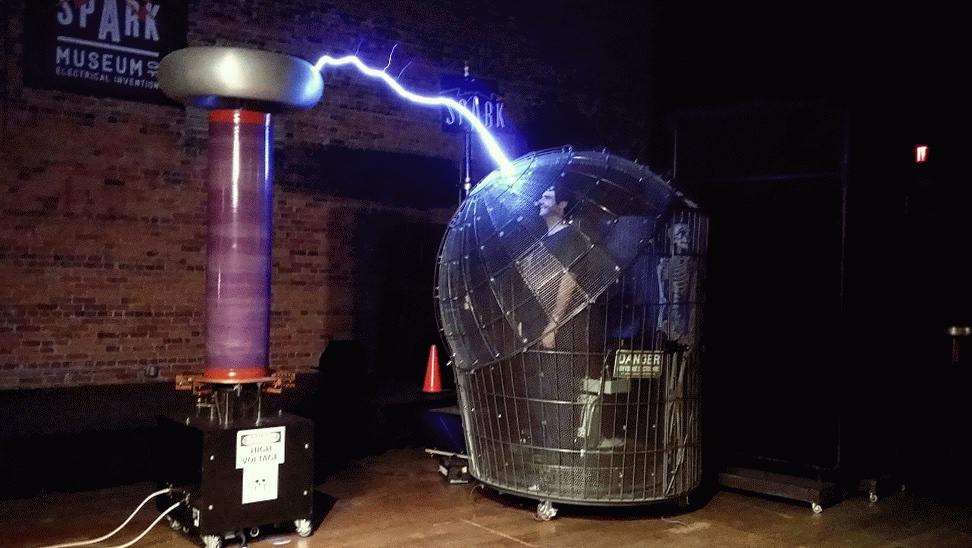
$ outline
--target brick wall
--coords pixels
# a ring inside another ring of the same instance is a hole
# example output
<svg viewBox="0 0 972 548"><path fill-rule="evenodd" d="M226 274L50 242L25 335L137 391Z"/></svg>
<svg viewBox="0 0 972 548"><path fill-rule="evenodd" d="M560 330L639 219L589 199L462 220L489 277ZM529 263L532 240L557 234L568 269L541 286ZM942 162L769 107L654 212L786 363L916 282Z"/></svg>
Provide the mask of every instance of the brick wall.
<svg viewBox="0 0 972 548"><path fill-rule="evenodd" d="M23 2L4 0L0 139L0 389L171 381L175 373L205 369L204 309L206 148L205 113L196 109L129 102L23 87ZM434 159L452 168L439 172L430 184L454 185L462 156L460 136L440 132L437 110L404 103L378 82L368 81L349 68L325 75L325 96L316 108L275 117L277 171L275 188L271 331L271 367L301 370L314 368L328 340L379 338L381 307L367 283L382 283L374 244L405 226L446 223L456 204L399 204L351 197L355 181L330 181L328 173L302 168L302 150L336 147ZM242 2L190 2L188 45L233 45L283 52L313 61L321 54L356 53L373 65L388 67L408 89L435 94L441 73L459 74L467 60L476 75L498 81L508 107L507 117L522 129L504 142L513 155L558 143L529 138L528 130L552 104L571 105L575 114L592 104L548 63L514 14L476 2L276 1L246 0ZM642 146L640 122L627 135L615 125L590 137L604 145ZM147 365L159 366L159 378L145 378ZM492 168L483 158L474 166L480 175Z"/></svg>

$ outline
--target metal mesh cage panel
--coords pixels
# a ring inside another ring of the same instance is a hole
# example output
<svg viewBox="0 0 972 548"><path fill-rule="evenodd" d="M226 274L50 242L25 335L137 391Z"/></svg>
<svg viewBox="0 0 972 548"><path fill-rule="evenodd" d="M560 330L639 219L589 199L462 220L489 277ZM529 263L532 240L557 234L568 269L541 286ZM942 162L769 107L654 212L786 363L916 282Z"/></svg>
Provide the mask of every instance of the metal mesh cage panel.
<svg viewBox="0 0 972 548"><path fill-rule="evenodd" d="M701 479L698 359L708 219L690 200L642 165L603 152L563 150L537 152L515 160L513 174L494 172L481 181L457 210L442 241L436 283L439 322L455 369L471 471L478 480L502 490L545 500L587 504L632 504L675 498L697 487ZM537 213L537 199L552 185L572 193L567 216L575 244L564 247L547 238L547 226Z"/></svg>

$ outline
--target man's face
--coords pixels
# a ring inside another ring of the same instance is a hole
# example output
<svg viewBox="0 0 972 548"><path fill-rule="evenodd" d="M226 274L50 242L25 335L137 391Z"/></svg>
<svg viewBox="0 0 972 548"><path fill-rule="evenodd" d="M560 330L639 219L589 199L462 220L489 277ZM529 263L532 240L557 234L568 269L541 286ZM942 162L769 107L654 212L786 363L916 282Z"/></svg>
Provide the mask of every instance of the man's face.
<svg viewBox="0 0 972 548"><path fill-rule="evenodd" d="M539 215L543 218L547 218L551 216L555 216L559 218L563 218L566 202L557 203L555 191L551 190L546 190L540 197L535 204L539 207Z"/></svg>

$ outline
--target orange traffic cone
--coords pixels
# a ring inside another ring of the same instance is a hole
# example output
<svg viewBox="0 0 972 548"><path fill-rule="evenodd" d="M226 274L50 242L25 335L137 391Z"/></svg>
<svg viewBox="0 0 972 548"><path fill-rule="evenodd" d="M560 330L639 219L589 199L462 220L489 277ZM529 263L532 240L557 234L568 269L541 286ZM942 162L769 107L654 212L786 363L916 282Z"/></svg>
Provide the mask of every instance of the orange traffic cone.
<svg viewBox="0 0 972 548"><path fill-rule="evenodd" d="M430 348L424 384L422 391L428 393L438 393L442 391L440 372L436 346L432 345Z"/></svg>

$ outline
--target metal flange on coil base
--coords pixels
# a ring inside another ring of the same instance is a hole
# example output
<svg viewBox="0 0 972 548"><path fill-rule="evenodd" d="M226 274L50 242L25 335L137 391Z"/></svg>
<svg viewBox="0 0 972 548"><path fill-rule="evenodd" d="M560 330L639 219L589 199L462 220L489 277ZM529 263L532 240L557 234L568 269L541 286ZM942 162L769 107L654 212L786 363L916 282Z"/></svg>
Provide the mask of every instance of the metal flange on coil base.
<svg viewBox="0 0 972 548"><path fill-rule="evenodd" d="M321 74L306 60L287 55L239 47L201 46L177 50L165 56L160 63L158 79L163 92L171 98L191 106L208 109L233 109L240 108L268 113L277 113L289 109L310 109L319 102L323 94L323 80Z"/></svg>

